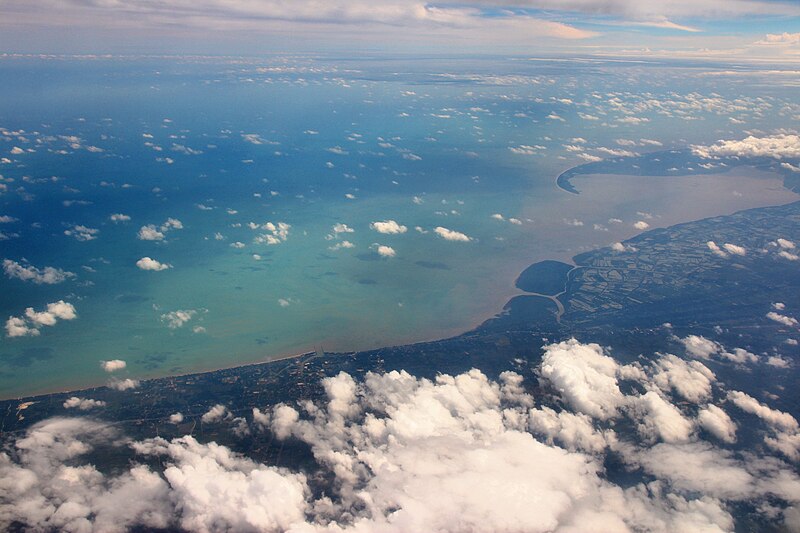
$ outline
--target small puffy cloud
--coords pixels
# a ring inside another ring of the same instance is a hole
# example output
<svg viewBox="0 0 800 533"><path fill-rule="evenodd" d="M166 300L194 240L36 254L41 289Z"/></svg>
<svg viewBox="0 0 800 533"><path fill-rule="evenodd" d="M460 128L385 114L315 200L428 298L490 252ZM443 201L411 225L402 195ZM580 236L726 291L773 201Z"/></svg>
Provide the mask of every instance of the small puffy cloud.
<svg viewBox="0 0 800 533"><path fill-rule="evenodd" d="M260 145L265 144L265 140L261 138L259 134L241 134L242 140L248 143L256 145Z"/></svg>
<svg viewBox="0 0 800 533"><path fill-rule="evenodd" d="M776 239L776 244L781 248L787 250L791 250L795 249L796 246L794 242L783 238L780 238Z"/></svg>
<svg viewBox="0 0 800 533"><path fill-rule="evenodd" d="M343 240L343 241L337 243L329 247L329 250L336 251L342 249L348 249L356 247L353 243L347 240Z"/></svg>
<svg viewBox="0 0 800 533"><path fill-rule="evenodd" d="M332 226L332 234L337 235L344 233L354 233L354 229L343 223L337 223Z"/></svg>
<svg viewBox="0 0 800 533"><path fill-rule="evenodd" d="M630 400L629 404L639 422L638 429L641 435L650 440L661 440L668 443L688 442L693 432L693 423L683 415L677 407L668 401L661 395L654 391L649 391L644 394Z"/></svg>
<svg viewBox="0 0 800 533"><path fill-rule="evenodd" d="M171 149L174 151L182 153L186 155L199 155L204 152L201 150L191 148L184 145L178 144L173 143Z"/></svg>
<svg viewBox="0 0 800 533"><path fill-rule="evenodd" d="M158 230L155 225L149 224L151 225L142 226L138 232L136 237L140 240L153 241L160 241L165 239L164 233Z"/></svg>
<svg viewBox="0 0 800 533"><path fill-rule="evenodd" d="M354 229L343 223L337 223L332 226L331 232L326 236L326 240L334 240L339 239L343 234L355 233ZM355 246L351 241L345 240L328 248L331 250L338 250L344 248L352 248Z"/></svg>
<svg viewBox="0 0 800 533"><path fill-rule="evenodd" d="M800 135L790 134L781 134L777 135L761 137L749 136L742 140L721 140L710 146L693 146L692 151L697 155L704 158L725 157L735 156L740 157L768 157L780 160L786 158L795 159L800 157Z"/></svg>
<svg viewBox="0 0 800 533"><path fill-rule="evenodd" d="M790 327L794 327L798 326L798 321L796 318L792 317L772 311L767 313L766 317L771 320L780 324Z"/></svg>
<svg viewBox="0 0 800 533"><path fill-rule="evenodd" d="M704 400L710 399L712 386L716 378L713 372L699 361L685 361L669 353L660 357L654 364L654 369L652 380L659 388L665 392L674 391L685 400L695 403L699 403Z"/></svg>
<svg viewBox="0 0 800 533"><path fill-rule="evenodd" d="M63 407L67 409L89 410L92 409L106 406L106 402L101 400L87 399L72 396L63 403Z"/></svg>
<svg viewBox="0 0 800 533"><path fill-rule="evenodd" d="M713 241L709 241L705 244L709 250L716 255L722 258L727 258L728 254L724 251Z"/></svg>
<svg viewBox="0 0 800 533"><path fill-rule="evenodd" d="M406 233L408 228L404 225L402 225L397 222L393 220L387 220L383 221L379 221L370 223L370 228L379 233L386 234L399 234Z"/></svg>
<svg viewBox="0 0 800 533"><path fill-rule="evenodd" d="M744 256L746 255L746 249L741 246L728 243L724 243L723 247L727 252L733 255Z"/></svg>
<svg viewBox="0 0 800 533"><path fill-rule="evenodd" d="M56 324L58 318L55 313L50 312L49 310L41 311L36 311L32 308L26 308L25 317L36 326L51 326Z"/></svg>
<svg viewBox="0 0 800 533"><path fill-rule="evenodd" d="M624 124L638 125L644 123L650 122L650 119L646 117L626 116L627 117L617 118L616 121L617 122Z"/></svg>
<svg viewBox="0 0 800 533"><path fill-rule="evenodd" d="M611 245L611 249L616 252L634 252L638 249L628 244L625 244L621 242L616 242Z"/></svg>
<svg viewBox="0 0 800 533"><path fill-rule="evenodd" d="M274 223L272 222L268 222L261 224L251 222L246 225L253 230L266 230L267 233L265 233L258 235L254 238L254 243L259 244L276 245L280 244L288 239L289 233L291 228L290 224L283 222Z"/></svg>
<svg viewBox="0 0 800 533"><path fill-rule="evenodd" d="M180 328L195 317L197 315L198 311L194 309L189 309L187 310L178 310L166 313L161 315L161 321L167 324L170 329L176 329Z"/></svg>
<svg viewBox="0 0 800 533"><path fill-rule="evenodd" d="M253 422L258 429L264 430L270 427L271 420L270 411L261 411L260 409L253 407L252 412Z"/></svg>
<svg viewBox="0 0 800 533"><path fill-rule="evenodd" d="M521 145L509 147L509 150L513 153L521 155L536 155L541 153L541 151L546 149L546 146L536 145Z"/></svg>
<svg viewBox="0 0 800 533"><path fill-rule="evenodd" d="M727 398L735 405L744 411L752 414L758 417L768 424L779 429L797 431L799 427L797 421L791 414L771 408L749 395L740 391L730 391Z"/></svg>
<svg viewBox="0 0 800 533"><path fill-rule="evenodd" d="M184 420L184 416L181 412L177 412L172 414L169 416L169 422L173 424L179 424L183 422Z"/></svg>
<svg viewBox="0 0 800 533"><path fill-rule="evenodd" d="M578 153L577 156L586 161L591 162L598 162L603 160L603 158L601 157L585 153Z"/></svg>
<svg viewBox="0 0 800 533"><path fill-rule="evenodd" d="M385 245L378 245L375 249L379 256L386 258L391 258L396 256L396 251L392 247Z"/></svg>
<svg viewBox="0 0 800 533"><path fill-rule="evenodd" d="M127 378L125 379L113 379L108 382L107 386L112 389L120 391L125 391L134 389L138 387L140 383L139 381L134 379Z"/></svg>
<svg viewBox="0 0 800 533"><path fill-rule="evenodd" d="M530 410L528 424L531 431L536 435L544 437L549 444L557 443L561 446L571 451L585 451L595 453L602 452L608 447L609 443L614 441L614 434L610 431L606 432L600 431L595 428L591 417L583 414L576 414L565 411L558 411L545 407Z"/></svg>
<svg viewBox="0 0 800 533"><path fill-rule="evenodd" d="M470 242L472 239L465 234L460 232L439 226L434 229L435 233L440 237L446 240L456 242Z"/></svg>
<svg viewBox="0 0 800 533"><path fill-rule="evenodd" d="M116 213L111 215L110 215L109 219L113 222L118 223L123 222L127 222L131 220L131 216L120 213Z"/></svg>
<svg viewBox="0 0 800 533"><path fill-rule="evenodd" d="M73 320L77 318L77 314L74 306L70 303L60 300L46 305L45 311L35 311L33 307L26 308L24 316L20 317L9 317L5 325L7 337L38 336L40 333L40 329L44 326L53 326L57 324L58 320Z"/></svg>
<svg viewBox="0 0 800 533"><path fill-rule="evenodd" d="M608 156L613 157L634 157L638 155L638 153L627 150L616 149L612 149L604 147L600 147L595 150Z"/></svg>
<svg viewBox="0 0 800 533"><path fill-rule="evenodd" d="M169 218L159 226L152 224L142 226L137 234L137 238L140 240L151 241L162 241L166 238L166 233L173 230L180 230L185 228L180 220L173 218Z"/></svg>
<svg viewBox="0 0 800 533"><path fill-rule="evenodd" d="M724 358L735 363L741 364L748 363L754 363L759 361L759 357L756 355L744 349L740 348L734 348L733 352L722 351L720 355Z"/></svg>
<svg viewBox="0 0 800 533"><path fill-rule="evenodd" d="M577 411L603 420L616 416L617 410L624 401L616 377L619 366L612 358L604 354L602 348L596 344L581 344L576 339L546 346L540 371L542 376L552 384L566 402Z"/></svg>
<svg viewBox="0 0 800 533"><path fill-rule="evenodd" d="M789 368L791 365L790 361L780 356L769 356L766 360L766 364L773 367L778 368Z"/></svg>
<svg viewBox="0 0 800 533"><path fill-rule="evenodd" d="M47 304L47 309L45 313L58 319L71 320L77 318L75 307L72 304L64 302L62 299L57 302ZM26 315L30 316L30 311L26 311Z"/></svg>
<svg viewBox="0 0 800 533"><path fill-rule="evenodd" d="M721 351L720 345L702 336L694 335L690 335L684 338L678 340L684 345L687 355L704 359L708 359Z"/></svg>
<svg viewBox="0 0 800 533"><path fill-rule="evenodd" d="M57 284L75 277L74 273L53 267L46 266L42 270L26 262L21 263L7 259L3 259L3 268L7 277L14 279L19 279L23 281L30 281L36 284Z"/></svg>
<svg viewBox="0 0 800 533"><path fill-rule="evenodd" d="M638 230L645 230L649 228L650 224L644 221L638 221L633 224L634 228Z"/></svg>
<svg viewBox="0 0 800 533"><path fill-rule="evenodd" d="M207 412L202 415L201 420L204 423L215 423L220 421L226 418L230 418L231 416L226 406L222 404L216 404L207 411Z"/></svg>
<svg viewBox="0 0 800 533"><path fill-rule="evenodd" d="M64 231L64 235L72 237L79 241L84 242L95 240L100 230L81 225L75 225L69 229Z"/></svg>
<svg viewBox="0 0 800 533"><path fill-rule="evenodd" d="M149 257L143 257L136 262L136 265L139 269L147 271L161 271L166 270L172 268L172 265L166 263L162 263L157 260L153 259Z"/></svg>
<svg viewBox="0 0 800 533"><path fill-rule="evenodd" d="M125 369L127 365L125 360L115 359L113 360L107 360L101 362L101 366L103 370L110 373L120 370Z"/></svg>
<svg viewBox="0 0 800 533"><path fill-rule="evenodd" d="M737 427L727 413L717 406L713 405L709 405L698 412L697 422L700 427L719 439L728 443L732 443L736 441L736 431Z"/></svg>
<svg viewBox="0 0 800 533"><path fill-rule="evenodd" d="M5 327L7 337L11 337L38 336L40 333L39 329L29 324L24 318L16 317L9 317L6 322Z"/></svg>
<svg viewBox="0 0 800 533"><path fill-rule="evenodd" d="M168 218L161 226L161 231L166 231L176 229L180 230L184 228L183 224L180 220L173 218Z"/></svg>

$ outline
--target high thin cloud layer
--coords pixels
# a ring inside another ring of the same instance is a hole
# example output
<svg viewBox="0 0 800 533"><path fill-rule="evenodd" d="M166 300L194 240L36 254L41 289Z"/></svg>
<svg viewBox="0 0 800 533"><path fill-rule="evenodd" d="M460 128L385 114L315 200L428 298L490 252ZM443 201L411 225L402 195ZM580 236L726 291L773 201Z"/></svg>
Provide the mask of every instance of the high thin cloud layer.
<svg viewBox="0 0 800 533"><path fill-rule="evenodd" d="M227 425L235 435L269 432L277 443L288 439L308 445L320 471L302 472L258 463L215 443L201 443L191 436L130 442L110 426L87 419L49 419L34 426L0 456L0 526L17 520L38 529L54 528L69 531L122 531L136 524L146 527L180 527L189 531L392 532L421 531L730 531L735 527L730 505L745 501L766 518L797 528L800 478L780 456L796 440L797 420L738 391L723 395L713 373L702 364L662 355L649 365L620 365L598 346L572 340L546 346L542 364L536 370L541 378L542 397L526 394L523 375L507 371L495 382L476 369L457 376L441 375L434 380L421 379L404 372L368 373L362 382L345 373L323 379L324 397L318 401L253 410L252 418L236 417L221 403L202 415L203 424ZM726 445L736 440L737 427L728 414L726 401L763 419L777 455L737 454ZM131 467L113 475L103 474L86 459L94 449L110 447L129 450L136 459ZM649 481L618 486L605 475L604 459L609 452L651 477ZM64 407L97 409L103 406L75 397ZM161 474L136 463L153 457L166 466ZM616 428L631 425L641 440ZM176 414L169 420L181 422L185 416Z"/></svg>
<svg viewBox="0 0 800 533"><path fill-rule="evenodd" d="M84 17L84 25L94 20L103 20L117 16L126 17L128 25L151 25L173 24L184 27L203 27L217 29L246 28L253 29L275 21L321 27L328 24L375 25L389 27L404 27L428 30L438 29L475 30L486 26L514 31L528 29L544 36L565 39L579 39L589 37L594 33L562 23L522 14L501 11L488 18L485 10L497 8L490 2L483 5L435 5L419 1L381 0L370 2L362 0L335 0L324 2L305 0L289 3L273 0L254 2L243 0L230 1L214 0L174 0L168 3L139 0L128 2L89 2L82 0L41 0L39 8L44 4L73 18ZM37 18L44 23L40 10L38 16L31 16L30 6L15 0L12 7L24 20ZM56 19L49 19L50 24L58 23Z"/></svg>
<svg viewBox="0 0 800 533"><path fill-rule="evenodd" d="M254 46L278 45L281 50L294 46L304 50L363 50L365 42L402 50L438 47L450 50L484 52L491 49L529 53L546 49L557 52L599 52L627 55L662 56L675 53L695 57L719 57L720 51L729 57L796 57L796 17L800 16L800 5L790 0L482 0L438 3L415 0L300 0L289 2L278 0L109 0L5 0L0 21L0 44L10 49L38 52L64 52L62 35L69 35L66 45L75 37L71 30L81 28L81 36L92 34L107 44L109 29L117 37L111 45L131 40L151 50L174 52L172 44L216 54L221 46L235 53L251 52ZM173 142L172 151L189 155L203 152ZM257 135L245 133L242 139L253 144L270 144ZM409 152L401 154L404 159L420 161L420 156ZM328 150L344 156L348 151L337 145ZM172 157L158 159L172 165ZM632 116L622 122L637 120Z"/></svg>

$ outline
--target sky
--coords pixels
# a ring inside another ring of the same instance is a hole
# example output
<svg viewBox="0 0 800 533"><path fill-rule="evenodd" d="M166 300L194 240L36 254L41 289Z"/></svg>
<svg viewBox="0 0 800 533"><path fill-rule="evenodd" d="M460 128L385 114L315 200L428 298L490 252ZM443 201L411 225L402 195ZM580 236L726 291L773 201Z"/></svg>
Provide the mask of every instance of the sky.
<svg viewBox="0 0 800 533"><path fill-rule="evenodd" d="M800 2L775 0L486 0L461 3L424 2L411 0L7 0L0 5L0 51L7 53L72 53L149 54L194 53L224 55L290 52L385 52L430 53L601 54L703 58L769 59L793 62L800 61Z"/></svg>
<svg viewBox="0 0 800 533"><path fill-rule="evenodd" d="M14 416L31 420L40 408L55 416L4 436L0 457L0 531L20 522L36 530L122 532L133 526L208 531L368 532L447 531L733 531L762 526L800 532L800 427L795 389L798 312L795 298L747 305L779 333L767 351L746 344L740 330L700 323L690 335L666 323L641 335L642 350L626 338L607 348L585 339L548 340L530 361L516 357L498 377L475 370L428 379L402 371L325 377L314 400L266 405L193 405L151 423L170 438L126 435L111 396L136 388L148 377L226 366L312 348L316 349L395 344L428 326L440 332L475 318L463 300L493 307L488 295L511 289L516 263L609 245L615 254L636 251L625 238L636 232L789 198L777 174L724 169L736 159L771 157L784 174L799 173L800 0L487 0L470 3L427 3L410 0L0 0L0 206L1 276L0 395L104 383L114 391L76 390L62 403L20 403ZM755 261L800 262L795 234L726 243L721 231L689 243L688 262L710 257L755 273ZM574 196L552 185L559 172L575 164L650 156L664 168L658 180L633 182L630 176L584 175ZM315 459L266 465L235 450L286 445ZM484 58L449 61L455 53L582 56L548 61ZM222 61L128 61L138 55L234 55ZM708 69L641 61L649 57L720 62ZM60 55L109 54L109 61L60 61ZM53 61L17 60L14 54L52 54ZM248 60L243 55L297 53L295 57ZM384 52L409 54L401 61L371 61ZM768 62L764 67L736 68L745 61ZM307 61L302 54L339 56Z"/></svg>

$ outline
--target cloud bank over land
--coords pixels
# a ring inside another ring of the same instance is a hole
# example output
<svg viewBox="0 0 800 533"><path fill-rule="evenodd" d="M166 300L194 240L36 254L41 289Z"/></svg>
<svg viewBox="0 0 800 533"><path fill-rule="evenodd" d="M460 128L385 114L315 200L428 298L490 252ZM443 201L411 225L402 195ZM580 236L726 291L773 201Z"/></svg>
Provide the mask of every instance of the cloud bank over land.
<svg viewBox="0 0 800 533"><path fill-rule="evenodd" d="M367 373L362 382L343 372L322 381L322 399L253 409L252 417L236 416L220 403L203 414L202 421L238 435L253 434L307 445L316 460L318 472L300 471L258 463L214 442L204 444L191 436L131 441L111 426L89 419L52 418L34 425L0 456L0 475L5 482L0 509L0 525L20 521L33 527L80 531L122 531L132 526L183 528L192 531L466 531L573 531L591 529L613 531L729 531L734 527L731 504L750 503L791 529L797 526L800 480L788 462L796 452L797 420L739 391L726 392L706 365L665 353L649 363L619 364L599 346L571 340L546 346L541 364L536 369L542 392L535 397L526 392L524 376L506 371L493 381L478 370L429 380L403 372ZM734 452L729 445L737 440L737 426L727 412L739 408L760 418L772 454ZM607 476L603 460L611 453L650 476L652 481L619 486ZM129 451L133 465L115 474L102 474L89 460L94 451L111 447ZM64 406L97 412L101 404L75 396ZM155 457L165 465L162 473L140 463ZM175 415L169 421L180 424L186 418ZM618 429L630 424L633 434Z"/></svg>

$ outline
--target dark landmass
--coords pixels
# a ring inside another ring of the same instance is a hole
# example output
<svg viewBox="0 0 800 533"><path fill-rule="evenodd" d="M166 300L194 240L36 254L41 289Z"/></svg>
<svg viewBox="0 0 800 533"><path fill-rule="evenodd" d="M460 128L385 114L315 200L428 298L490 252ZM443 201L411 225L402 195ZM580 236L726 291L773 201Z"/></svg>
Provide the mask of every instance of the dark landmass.
<svg viewBox="0 0 800 533"><path fill-rule="evenodd" d="M568 272L573 269L573 266L562 262L550 260L546 260L534 264L525 269L519 276L515 283L516 287L526 292L555 296L565 290Z"/></svg>
<svg viewBox="0 0 800 533"><path fill-rule="evenodd" d="M783 177L785 188L800 193L800 175L781 166L781 161L769 157L751 158L727 157L713 160L705 159L696 155L689 149L653 152L633 157L619 157L578 165L567 170L557 177L556 183L559 188L573 194L580 194L578 190L570 180L575 177L594 174L611 174L637 176L660 177L712 174L720 173L738 166L750 166L758 169L777 173ZM713 166L707 166L712 160Z"/></svg>

